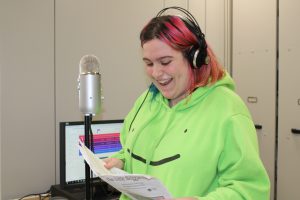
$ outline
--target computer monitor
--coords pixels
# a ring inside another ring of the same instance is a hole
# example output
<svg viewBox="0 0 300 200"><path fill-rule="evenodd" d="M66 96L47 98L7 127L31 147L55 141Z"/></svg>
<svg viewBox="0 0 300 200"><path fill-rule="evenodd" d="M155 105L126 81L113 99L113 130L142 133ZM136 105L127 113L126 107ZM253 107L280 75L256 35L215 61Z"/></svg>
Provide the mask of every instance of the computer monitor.
<svg viewBox="0 0 300 200"><path fill-rule="evenodd" d="M60 122L60 183L62 186L71 185L81 184L85 182L85 167L84 160L78 148L79 140L85 141L84 140L85 131L84 126L84 122ZM123 125L123 120L102 120L100 121L92 121L91 128L93 133L94 149L94 153L100 157L98 158L104 158L109 156L117 152L121 149L121 145L119 139L120 131Z"/></svg>

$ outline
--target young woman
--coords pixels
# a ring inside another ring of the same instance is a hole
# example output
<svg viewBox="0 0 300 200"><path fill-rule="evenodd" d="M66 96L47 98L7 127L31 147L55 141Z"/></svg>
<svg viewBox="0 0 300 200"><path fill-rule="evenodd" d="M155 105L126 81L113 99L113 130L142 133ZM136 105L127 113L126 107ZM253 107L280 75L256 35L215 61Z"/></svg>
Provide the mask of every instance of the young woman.
<svg viewBox="0 0 300 200"><path fill-rule="evenodd" d="M148 90L138 98L134 106L127 116L121 135L122 150L111 158L106 160L106 168L116 167L121 168L130 173L151 175L159 179L167 188L175 199L226 200L268 200L270 187L269 178L260 159L259 154L255 128L248 110L242 100L234 91L234 82L226 71L221 67L211 49L206 43L204 36L196 23L193 19L170 15L164 16L159 15L151 20L144 28L140 35L143 58L146 72L152 82ZM129 198L122 194L121 199Z"/></svg>

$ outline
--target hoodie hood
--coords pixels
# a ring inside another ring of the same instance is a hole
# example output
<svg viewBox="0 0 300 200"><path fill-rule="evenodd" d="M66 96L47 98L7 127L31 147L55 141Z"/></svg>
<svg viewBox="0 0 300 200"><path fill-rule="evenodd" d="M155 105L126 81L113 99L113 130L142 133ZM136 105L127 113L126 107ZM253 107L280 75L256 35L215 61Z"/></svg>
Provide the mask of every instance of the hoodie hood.
<svg viewBox="0 0 300 200"><path fill-rule="evenodd" d="M218 87L225 87L233 91L235 90L235 84L233 80L230 75L226 72L225 73L222 79L218 80L216 83L202 87L197 88L197 89L185 98L183 99L170 109L168 99L166 99L160 92L155 99L155 101L157 101L162 104L162 106L166 107L167 109L178 110L176 111L187 109L193 106L203 99L203 98Z"/></svg>

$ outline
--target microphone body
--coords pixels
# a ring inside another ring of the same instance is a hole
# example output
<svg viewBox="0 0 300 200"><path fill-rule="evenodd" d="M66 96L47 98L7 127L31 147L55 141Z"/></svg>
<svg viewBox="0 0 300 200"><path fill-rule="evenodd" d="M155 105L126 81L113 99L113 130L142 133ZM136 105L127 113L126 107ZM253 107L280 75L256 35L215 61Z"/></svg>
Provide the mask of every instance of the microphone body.
<svg viewBox="0 0 300 200"><path fill-rule="evenodd" d="M101 76L99 68L99 61L97 57L93 55L86 55L81 58L79 66L78 88L79 92L79 108L81 112L85 115L96 115L100 113L101 107Z"/></svg>
<svg viewBox="0 0 300 200"><path fill-rule="evenodd" d="M81 112L86 115L92 114L93 115L99 114L101 109L101 75L98 73L90 73L86 74L80 74L79 77L80 81L79 96L79 107Z"/></svg>

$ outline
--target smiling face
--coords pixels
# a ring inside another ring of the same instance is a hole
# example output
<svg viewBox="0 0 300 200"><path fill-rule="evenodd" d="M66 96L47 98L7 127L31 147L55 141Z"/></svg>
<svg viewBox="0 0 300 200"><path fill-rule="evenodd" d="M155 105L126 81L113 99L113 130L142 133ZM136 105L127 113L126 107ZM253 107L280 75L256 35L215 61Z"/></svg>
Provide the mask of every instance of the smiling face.
<svg viewBox="0 0 300 200"><path fill-rule="evenodd" d="M169 99L169 104L171 107L177 104L181 100L187 96L190 84L190 79L191 69L187 60L183 55L183 53L170 47L170 46L158 39L154 39L147 42L143 44L143 60L145 64L146 68L146 72L149 77L155 85L165 98Z"/></svg>

